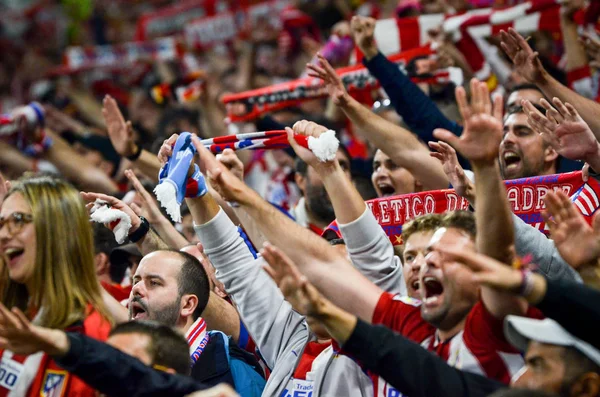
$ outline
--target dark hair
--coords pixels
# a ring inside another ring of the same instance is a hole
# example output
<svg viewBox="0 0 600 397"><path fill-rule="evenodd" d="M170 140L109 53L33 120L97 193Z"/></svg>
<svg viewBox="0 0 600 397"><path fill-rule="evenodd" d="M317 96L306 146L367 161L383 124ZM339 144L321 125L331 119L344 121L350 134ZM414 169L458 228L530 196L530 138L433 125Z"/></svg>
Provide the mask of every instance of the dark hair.
<svg viewBox="0 0 600 397"><path fill-rule="evenodd" d="M303 176L306 176L308 169L308 164L301 159L300 157L296 156L295 161L295 172ZM350 153L346 147L341 143L340 144L338 150L341 150L347 158L349 162L350 170L352 172L351 166L352 164L352 157Z"/></svg>
<svg viewBox="0 0 600 397"><path fill-rule="evenodd" d="M535 390L519 388L509 388L508 387L498 390L492 394L489 395L489 397L558 397L558 395L550 393L540 390Z"/></svg>
<svg viewBox="0 0 600 397"><path fill-rule="evenodd" d="M543 92L537 85L530 83L522 83L524 84L519 84L514 86L508 91L507 95L509 96L513 93L517 91L526 90L534 90L540 92L545 98L545 96Z"/></svg>
<svg viewBox="0 0 600 397"><path fill-rule="evenodd" d="M200 317L207 305L210 293L210 285L208 276L204 268L197 258L192 255L185 252L172 249L162 251L175 253L179 255L183 261L178 277L178 291L180 297L187 294L195 295L198 299L198 304L193 314L193 319L195 320Z"/></svg>
<svg viewBox="0 0 600 397"><path fill-rule="evenodd" d="M573 384L583 375L587 373L595 373L600 375L600 366L591 360L579 351L570 347L565 347L562 353L562 357L564 364L565 372L561 386L561 389L565 390L570 390Z"/></svg>
<svg viewBox="0 0 600 397"><path fill-rule="evenodd" d="M92 224L95 254L103 253L110 257L111 252L120 245L116 241L113 232L102 224L94 222ZM126 270L126 266L118 266L112 263L111 262L109 269L109 276L113 282L120 283L124 278Z"/></svg>
<svg viewBox="0 0 600 397"><path fill-rule="evenodd" d="M170 327L156 322L148 321L131 321L119 324L111 331L109 336L113 336L121 334L140 334L150 336L150 343L146 350L150 356L152 361L152 365L158 365L175 370L178 374L189 375L191 370L191 363L189 353L189 346L185 338L181 334Z"/></svg>

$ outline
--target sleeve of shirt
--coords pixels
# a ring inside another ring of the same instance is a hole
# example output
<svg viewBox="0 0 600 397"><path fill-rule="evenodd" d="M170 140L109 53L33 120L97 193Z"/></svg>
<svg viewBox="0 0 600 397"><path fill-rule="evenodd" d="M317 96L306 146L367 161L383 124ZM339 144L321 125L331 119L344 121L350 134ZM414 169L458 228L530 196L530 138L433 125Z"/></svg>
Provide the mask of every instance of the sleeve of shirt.
<svg viewBox="0 0 600 397"><path fill-rule="evenodd" d="M374 324L382 324L415 342L420 343L435 333L435 328L430 324L423 320L420 313L421 302L415 299L405 296L395 296L389 293L383 293L375 309L372 322Z"/></svg>
<svg viewBox="0 0 600 397"><path fill-rule="evenodd" d="M106 344L77 333L67 333L70 344L70 350L65 356L54 359L57 364L79 378L98 391L104 394L116 397L129 397L137 395L152 396L170 395L175 396L183 396L198 390L202 390L208 388L190 378L155 370L137 359L118 350Z"/></svg>
<svg viewBox="0 0 600 397"><path fill-rule="evenodd" d="M462 126L448 119L443 114L435 104L417 85L413 83L407 75L401 71L397 65L390 61L382 54L378 53L375 57L368 61L364 58L363 62L371 74L377 79L388 96L396 111L413 132L417 134L423 142L437 141L433 136L433 131L437 128L446 129L459 136L462 132ZM457 153L461 166L466 169L471 169L469 162Z"/></svg>
<svg viewBox="0 0 600 397"><path fill-rule="evenodd" d="M546 316L555 320L569 332L575 336L591 344L600 350L600 341L598 337L598 329L600 329L600 296L600 292L587 286L573 283L548 280L546 293L543 299L537 306Z"/></svg>
<svg viewBox="0 0 600 397"><path fill-rule="evenodd" d="M513 347L504 336L503 319L496 318L487 310L482 302L478 302L471 310L466 320L463 337L466 345L470 351L476 358L484 371L489 378L495 379L507 384L509 383L511 378L523 365L523 360L518 350ZM530 318L542 318L541 312L534 308L530 307L526 316Z"/></svg>
<svg viewBox="0 0 600 397"><path fill-rule="evenodd" d="M360 362L370 371L382 377L390 384L404 395L415 397L436 397L440 396L465 397L473 397L486 396L506 386L500 383L482 376L461 371L450 366L440 358L432 354L419 345L392 331L386 327L370 325L359 319L353 333L343 346L343 350Z"/></svg>
<svg viewBox="0 0 600 397"><path fill-rule="evenodd" d="M368 206L361 216L349 224L339 224L339 228L346 245L351 262L362 274L379 287L387 292L406 295L405 281L403 279L402 266L399 258L395 255L393 247L388 237L375 218Z"/></svg>

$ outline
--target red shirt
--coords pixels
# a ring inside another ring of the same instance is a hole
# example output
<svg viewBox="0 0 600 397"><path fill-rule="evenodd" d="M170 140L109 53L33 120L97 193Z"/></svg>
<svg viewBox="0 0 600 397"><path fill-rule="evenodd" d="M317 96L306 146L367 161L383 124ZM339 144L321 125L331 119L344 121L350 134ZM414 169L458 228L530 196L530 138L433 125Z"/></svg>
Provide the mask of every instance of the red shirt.
<svg viewBox="0 0 600 397"><path fill-rule="evenodd" d="M95 397L96 392L81 380L61 368L46 354L40 353L28 356L16 355L7 350L0 350L0 368L4 370L5 374L0 381L0 397L11 396L54 396ZM95 311L91 311L82 324L76 325L67 329L67 331L78 332L102 341L106 340L112 326Z"/></svg>
<svg viewBox="0 0 600 397"><path fill-rule="evenodd" d="M412 298L395 296L389 293L383 293L377 305L373 317L373 324L382 324L390 328L427 349L446 361L451 365L462 370L479 374L508 384L511 378L524 364L522 356L505 338L503 332L503 321L495 318L487 310L482 302L478 302L471 310L467 317L464 329L450 339L443 342L438 339L435 327L422 319L420 310L421 302ZM375 389L375 396L402 395L380 378L372 375ZM541 313L533 308L527 313L528 317L541 318Z"/></svg>
<svg viewBox="0 0 600 397"><path fill-rule="evenodd" d="M118 301L121 302L124 300L128 300L132 287L133 286L124 287L118 284L112 283L101 282L102 287L112 296Z"/></svg>

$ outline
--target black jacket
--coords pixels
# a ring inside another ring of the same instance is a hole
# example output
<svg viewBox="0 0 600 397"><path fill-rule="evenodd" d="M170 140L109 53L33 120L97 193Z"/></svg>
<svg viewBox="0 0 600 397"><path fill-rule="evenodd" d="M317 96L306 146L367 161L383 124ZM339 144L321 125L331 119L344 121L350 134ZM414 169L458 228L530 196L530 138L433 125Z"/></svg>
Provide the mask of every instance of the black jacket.
<svg viewBox="0 0 600 397"><path fill-rule="evenodd" d="M100 392L113 397L156 396L184 396L198 390L206 389L210 386L199 383L188 377L161 372L147 366L137 359L118 350L109 345L77 333L67 333L70 343L70 350L64 357L54 357L56 363Z"/></svg>

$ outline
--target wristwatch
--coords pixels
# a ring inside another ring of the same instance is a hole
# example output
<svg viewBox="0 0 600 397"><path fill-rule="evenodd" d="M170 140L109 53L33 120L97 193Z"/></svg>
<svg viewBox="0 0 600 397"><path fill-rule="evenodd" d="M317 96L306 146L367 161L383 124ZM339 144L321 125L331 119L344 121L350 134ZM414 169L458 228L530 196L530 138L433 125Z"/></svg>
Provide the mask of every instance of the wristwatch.
<svg viewBox="0 0 600 397"><path fill-rule="evenodd" d="M149 222L142 216L140 216L141 223L137 230L136 230L128 236L129 240L133 243L136 243L144 237L148 232L150 228Z"/></svg>

